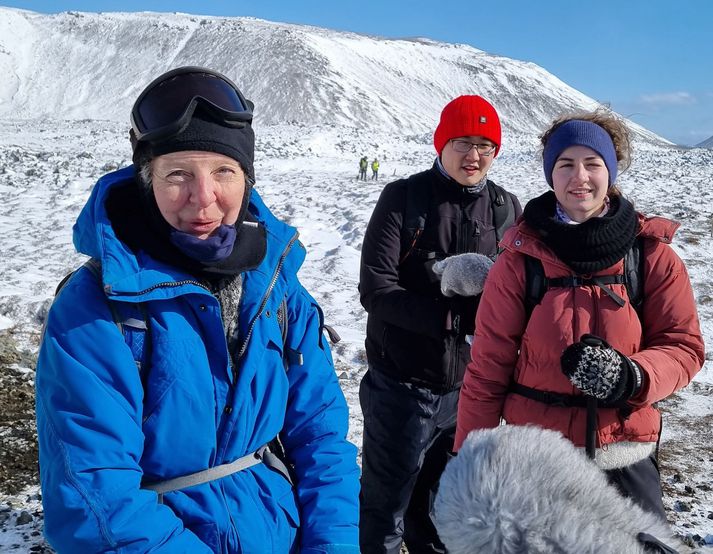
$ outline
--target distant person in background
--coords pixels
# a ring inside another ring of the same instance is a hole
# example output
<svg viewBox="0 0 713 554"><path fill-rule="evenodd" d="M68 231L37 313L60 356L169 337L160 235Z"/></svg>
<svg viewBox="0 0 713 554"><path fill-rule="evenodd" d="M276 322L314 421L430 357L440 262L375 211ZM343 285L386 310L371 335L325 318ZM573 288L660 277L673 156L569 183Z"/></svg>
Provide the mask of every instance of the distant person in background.
<svg viewBox="0 0 713 554"><path fill-rule="evenodd" d="M374 180L378 180L379 162L376 158L372 161L371 165L372 173L371 179Z"/></svg>
<svg viewBox="0 0 713 554"><path fill-rule="evenodd" d="M468 95L457 98L444 107L433 140L438 155L431 169L386 185L374 209L363 242L359 288L362 303L368 314L366 345L368 369L360 385L360 400L364 418L360 536L362 553L399 553L403 539L410 554L445 552L429 514L439 478L453 446L459 389L470 351L476 309L487 271L497 254L497 240L522 212L517 198L488 179L488 173L501 147L501 126L495 108L480 96Z"/></svg>
<svg viewBox="0 0 713 554"><path fill-rule="evenodd" d="M228 78L207 68L185 67L161 75L140 94L130 114L134 165L105 175L97 182L74 227L74 245L93 260L75 272L60 290L47 318L36 374L37 418L46 537L58 553L247 553L358 554L358 470L355 447L347 441L348 409L334 370L319 307L296 278L306 253L294 229L276 219L254 189L252 105Z"/></svg>
<svg viewBox="0 0 713 554"><path fill-rule="evenodd" d="M704 363L704 346L690 281L685 265L669 245L679 224L659 217L647 217L637 212L616 186L619 170L628 166L631 152L628 127L609 110L563 115L542 135L544 176L552 190L528 202L518 225L507 233L501 245L505 248L491 270L479 305L472 354L461 391L455 447L459 448L471 430L497 427L503 419L511 425L533 425L558 431L579 447L585 447L612 484L644 509L665 519L657 457L662 417L654 405L689 383ZM542 290L537 303L528 302L537 266L542 273Z"/></svg>
<svg viewBox="0 0 713 554"><path fill-rule="evenodd" d="M359 164L359 170L358 179L365 180L366 180L367 174L368 163L368 159L365 155L360 159Z"/></svg>

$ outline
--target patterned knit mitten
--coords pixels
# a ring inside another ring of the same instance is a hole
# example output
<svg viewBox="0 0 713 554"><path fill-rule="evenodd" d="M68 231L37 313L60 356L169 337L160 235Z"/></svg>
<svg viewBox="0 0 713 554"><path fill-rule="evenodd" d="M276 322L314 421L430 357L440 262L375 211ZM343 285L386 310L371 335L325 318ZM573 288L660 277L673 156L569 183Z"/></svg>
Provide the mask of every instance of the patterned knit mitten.
<svg viewBox="0 0 713 554"><path fill-rule="evenodd" d="M584 334L579 342L571 345L565 349L561 357L561 367L563 372L575 386L586 395L592 396L609 405L622 405L640 390L642 379L642 373L640 367L631 360L614 349L604 340L594 335Z"/></svg>

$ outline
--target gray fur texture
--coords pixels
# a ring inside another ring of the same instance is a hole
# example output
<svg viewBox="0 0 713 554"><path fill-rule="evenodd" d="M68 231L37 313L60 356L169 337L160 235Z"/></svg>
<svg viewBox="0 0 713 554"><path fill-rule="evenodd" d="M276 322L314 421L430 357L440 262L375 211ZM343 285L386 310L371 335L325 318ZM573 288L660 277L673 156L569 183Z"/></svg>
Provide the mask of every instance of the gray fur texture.
<svg viewBox="0 0 713 554"><path fill-rule="evenodd" d="M440 537L450 554L496 553L501 554L642 554L647 552L635 537L642 532L651 534L666 544L683 552L681 544L671 538L671 530L654 515L645 512L609 485L603 472L569 441L556 432L531 426L508 426L471 432L457 455L447 466L442 477L434 508L434 521Z"/></svg>
<svg viewBox="0 0 713 554"><path fill-rule="evenodd" d="M476 253L466 253L449 257L434 264L433 270L436 275L440 276L441 282L441 291L445 296L450 297L457 295L464 296L477 296L482 292L485 280L493 261L486 256Z"/></svg>

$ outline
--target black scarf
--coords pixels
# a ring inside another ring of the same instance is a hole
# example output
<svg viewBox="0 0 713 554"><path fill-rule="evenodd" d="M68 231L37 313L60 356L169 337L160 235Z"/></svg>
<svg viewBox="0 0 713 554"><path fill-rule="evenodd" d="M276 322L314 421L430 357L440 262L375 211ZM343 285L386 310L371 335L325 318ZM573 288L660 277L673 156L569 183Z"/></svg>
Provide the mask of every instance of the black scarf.
<svg viewBox="0 0 713 554"><path fill-rule="evenodd" d="M543 242L553 250L555 254L577 274L582 275L592 274L611 266L623 258L634 243L638 227L638 219L632 204L621 196L611 196L608 213L601 217L593 217L582 223L574 225L562 222L556 218L556 198L553 190L548 192L528 202L523 212L524 220L538 232Z"/></svg>
<svg viewBox="0 0 713 554"><path fill-rule="evenodd" d="M171 228L160 213L152 194L148 195L141 193L139 182L131 181L125 185L115 187L109 194L106 204L107 212L117 237L135 252L143 250L156 259L188 272L200 279L216 281L257 267L264 258L266 251L266 233L262 226L241 224L236 227L237 233L233 249L227 258L212 263L198 261L188 256L171 243L169 236ZM244 201L243 221L255 222L246 210L248 201Z"/></svg>

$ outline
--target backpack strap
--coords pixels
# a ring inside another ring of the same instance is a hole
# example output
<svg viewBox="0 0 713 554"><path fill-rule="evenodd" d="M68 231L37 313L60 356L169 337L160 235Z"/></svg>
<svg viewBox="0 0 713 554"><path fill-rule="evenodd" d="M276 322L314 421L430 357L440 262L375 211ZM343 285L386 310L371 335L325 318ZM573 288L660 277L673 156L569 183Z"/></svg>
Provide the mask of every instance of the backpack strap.
<svg viewBox="0 0 713 554"><path fill-rule="evenodd" d="M81 266L89 270L101 284L102 280L101 267L101 262L95 258L90 258ZM55 290L54 296L56 297L71 278L79 269L79 267L63 277L58 284Z"/></svg>
<svg viewBox="0 0 713 554"><path fill-rule="evenodd" d="M526 398L540 402L550 406L569 408L587 408L587 401L589 397L582 395L578 395L545 391L527 386L513 381L508 388L508 393L520 395ZM617 404L610 404L602 401L598 401L598 408L618 408L626 412L627 408L622 408Z"/></svg>
<svg viewBox="0 0 713 554"><path fill-rule="evenodd" d="M430 202L430 186L426 179L419 179L420 173L409 177L406 181L406 200L400 237L401 241L399 265L403 264L413 251L420 236L424 230Z"/></svg>
<svg viewBox="0 0 713 554"><path fill-rule="evenodd" d="M547 282L541 260L538 258L524 254L525 274L525 280L524 303L526 318L528 322L535 307L539 304L547 289Z"/></svg>
<svg viewBox="0 0 713 554"><path fill-rule="evenodd" d="M151 355L151 332L149 323L148 312L144 303L132 303L109 300L109 305L115 323L119 329L131 351L133 358L144 384L148 374Z"/></svg>
<svg viewBox="0 0 713 554"><path fill-rule="evenodd" d="M625 284L625 275L621 274L611 275L588 277L577 276L568 276L557 278L545 278L546 289L557 288L570 288L586 286L597 286L611 298L622 308L626 303L626 300L617 294L610 288L605 285L614 284Z"/></svg>
<svg viewBox="0 0 713 554"><path fill-rule="evenodd" d="M430 201L430 188L428 180L419 180L420 174L409 176L406 185L406 200L401 231L401 252L399 262L399 266L414 252L417 243L425 227ZM504 233L515 221L515 209L512 197L508 194L506 190L488 179L487 186L493 217L493 223L495 228L496 240L499 243Z"/></svg>
<svg viewBox="0 0 713 554"><path fill-rule="evenodd" d="M553 288L572 288L586 286L597 286L621 307L626 304L626 300L620 296L607 286L613 284L626 284L626 274L585 277L577 275L554 278L547 278L540 259L525 254L525 292L524 301L527 320L531 315L534 307L540 303L546 291Z"/></svg>
<svg viewBox="0 0 713 554"><path fill-rule="evenodd" d="M253 452L249 453L229 463L213 466L201 471L172 478L164 481L151 483L142 483L141 489L157 492L159 504L163 504L163 498L165 494L214 481L247 469L261 463L282 475L293 486L295 481L290 470L280 457L271 451L271 442Z"/></svg>
<svg viewBox="0 0 713 554"><path fill-rule="evenodd" d="M624 268L625 284L630 303L641 319L643 311L644 293L644 237L638 236L624 258Z"/></svg>
<svg viewBox="0 0 713 554"><path fill-rule="evenodd" d="M586 407L586 401L587 397L580 395L575 395L545 391L526 386L516 382L512 382L509 387L508 392L522 396L551 406L573 408L573 407L582 408Z"/></svg>
<svg viewBox="0 0 713 554"><path fill-rule="evenodd" d="M144 302L130 303L107 299L108 305L114 322L123 336L126 343L131 350L134 361L139 371L143 382L148 374L151 351L151 340L148 313ZM90 271L100 285L102 285L102 268L100 260L96 258L89 258L81 267L85 268ZM55 297L71 278L80 268L78 268L65 276L56 287Z"/></svg>
<svg viewBox="0 0 713 554"><path fill-rule="evenodd" d="M324 323L323 325L323 329L327 334L331 344L336 344L340 342L341 338L340 336L334 327L328 324Z"/></svg>
<svg viewBox="0 0 713 554"><path fill-rule="evenodd" d="M501 187L488 179L487 184L493 215L493 221L495 229L497 242L501 241L505 231L515 223L515 210L512 197Z"/></svg>
<svg viewBox="0 0 713 554"><path fill-rule="evenodd" d="M526 316L529 319L535 306L539 304L547 289L559 287L575 287L591 285L598 286L622 308L627 301L605 285L616 284L625 284L629 301L641 320L644 295L643 277L644 259L643 253L644 249L643 238L638 236L624 258L623 274L590 277L570 276L548 279L545 275L541 260L532 256L524 255L525 271L525 290L524 301Z"/></svg>

